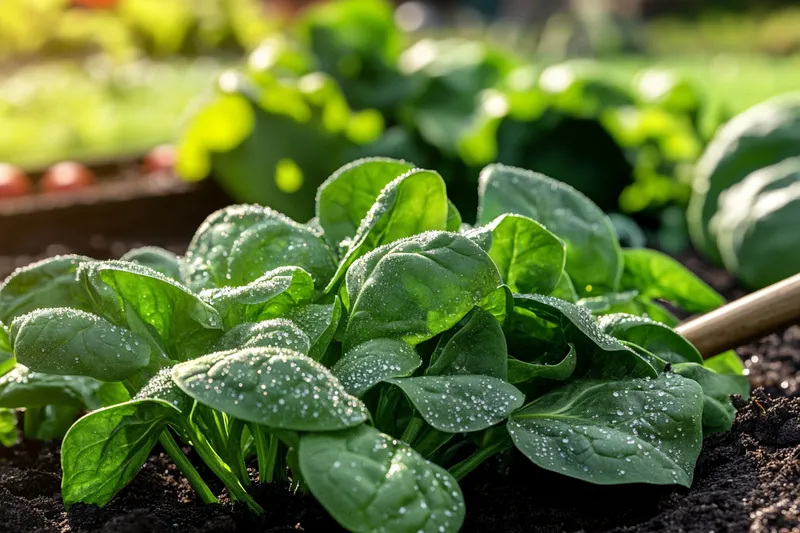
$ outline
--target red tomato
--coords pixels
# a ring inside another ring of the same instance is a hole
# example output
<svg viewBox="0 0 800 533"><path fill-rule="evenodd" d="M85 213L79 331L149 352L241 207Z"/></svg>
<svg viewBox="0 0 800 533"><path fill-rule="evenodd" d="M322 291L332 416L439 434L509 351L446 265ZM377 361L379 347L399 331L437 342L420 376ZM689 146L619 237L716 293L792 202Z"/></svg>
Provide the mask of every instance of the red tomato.
<svg viewBox="0 0 800 533"><path fill-rule="evenodd" d="M0 198L10 198L24 196L32 192L32 185L28 176L18 168L10 164L0 163Z"/></svg>
<svg viewBox="0 0 800 533"><path fill-rule="evenodd" d="M74 162L61 162L51 167L45 174L40 184L40 190L44 193L54 193L63 191L76 190L82 189L90 186L94 183L95 179L94 175L91 170L82 164Z"/></svg>
<svg viewBox="0 0 800 533"><path fill-rule="evenodd" d="M143 169L146 174L161 172L172 172L175 165L176 157L175 147L171 145L161 145L152 149L145 157L143 161Z"/></svg>

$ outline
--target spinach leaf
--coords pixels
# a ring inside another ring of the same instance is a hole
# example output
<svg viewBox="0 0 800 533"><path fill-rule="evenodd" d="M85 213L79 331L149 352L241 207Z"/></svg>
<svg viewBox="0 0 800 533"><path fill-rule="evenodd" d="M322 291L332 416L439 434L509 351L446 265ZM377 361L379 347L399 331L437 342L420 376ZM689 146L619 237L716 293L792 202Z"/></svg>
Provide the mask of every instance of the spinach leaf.
<svg viewBox="0 0 800 533"><path fill-rule="evenodd" d="M214 351L225 351L240 348L263 347L272 346L290 349L308 356L311 346L311 342L307 335L290 320L279 318L255 323L243 323L230 330L216 343Z"/></svg>
<svg viewBox="0 0 800 533"><path fill-rule="evenodd" d="M695 381L672 374L662 374L657 379L603 380L576 381L565 385L542 396L512 415L507 428L515 444L532 462L543 468L597 484L643 483L691 485L694 465L701 449L703 398L702 389Z"/></svg>
<svg viewBox="0 0 800 533"><path fill-rule="evenodd" d="M17 408L27 407L32 408L43 407L51 404L77 406L93 409L98 408L102 405L101 382L88 377L78 376L64 376L34 372L19 363L13 370L0 377L0 407Z"/></svg>
<svg viewBox="0 0 800 533"><path fill-rule="evenodd" d="M534 378L543 378L561 381L567 380L574 373L577 363L577 353L574 345L569 344L569 348L566 354L561 360L554 364L532 363L509 357L507 362L508 372L508 382L512 384L522 383L530 380Z"/></svg>
<svg viewBox="0 0 800 533"><path fill-rule="evenodd" d="M333 374L338 378L344 388L351 394L358 397L362 396L371 388L387 378L409 376L423 363L414 348L403 341L391 339L371 339L347 351L332 369Z"/></svg>
<svg viewBox="0 0 800 533"><path fill-rule="evenodd" d="M446 225L446 231L455 232L459 232L461 228L463 223L461 215L457 208L452 201L448 200L448 207Z"/></svg>
<svg viewBox="0 0 800 533"><path fill-rule="evenodd" d="M16 363L15 357L12 349L8 331L5 325L0 321L0 377L12 369L13 369Z"/></svg>
<svg viewBox="0 0 800 533"><path fill-rule="evenodd" d="M333 304L311 304L292 307L287 312L285 316L302 329L310 339L311 347L308 355L316 361L320 361L334 337L343 316L343 308L340 298L336 296Z"/></svg>
<svg viewBox="0 0 800 533"><path fill-rule="evenodd" d="M76 503L88 503L102 506L109 502L113 496L133 479L149 456L160 434L177 411L170 403L161 400L143 399L97 410L78 420L67 433L62 445L61 459L63 472L62 483L62 496L66 509Z"/></svg>
<svg viewBox="0 0 800 533"><path fill-rule="evenodd" d="M730 400L730 395L739 394L746 399L749 395L750 385L747 377L742 375L718 374L712 370L701 365L689 362L673 365L672 370L683 377L695 380L703 389L703 411L702 418L704 435L716 432L724 432L730 430L734 420L736 412Z"/></svg>
<svg viewBox="0 0 800 533"><path fill-rule="evenodd" d="M577 302L579 298L569 275L565 272L563 272L552 292L551 291L550 296L573 303Z"/></svg>
<svg viewBox="0 0 800 533"><path fill-rule="evenodd" d="M566 251L564 242L550 232L537 222L525 216L504 213L485 226L491 230L491 245L488 252L500 272L505 283L513 292L524 293L550 294L557 286L564 270Z"/></svg>
<svg viewBox="0 0 800 533"><path fill-rule="evenodd" d="M463 327L452 329L444 333L431 357L431 361L425 373L430 375L479 374L505 380L507 372L507 348L505 338L499 322L488 312L476 306L465 318Z"/></svg>
<svg viewBox="0 0 800 533"><path fill-rule="evenodd" d="M735 351L730 350L709 358L704 361L703 365L708 368L719 374L730 374L739 376L743 375L744 369L745 369L741 359Z"/></svg>
<svg viewBox="0 0 800 533"><path fill-rule="evenodd" d="M113 382L122 381L148 367L151 355L150 348L146 341L131 331L118 327L95 315L81 311L65 308L49 308L37 310L17 318L12 325L12 334L16 356L20 362L35 371L50 374L88 376L99 380Z"/></svg>
<svg viewBox="0 0 800 533"><path fill-rule="evenodd" d="M585 308L548 296L518 294L514 296L515 306L534 313L537 317L556 325L555 333L558 344L565 347L569 344L574 345L577 355L576 377L593 378L618 378L623 376L638 377L656 377L657 371L647 361L614 338L603 332L589 312Z"/></svg>
<svg viewBox="0 0 800 533"><path fill-rule="evenodd" d="M176 365L173 369L173 379L182 390L200 403L243 420L275 428L303 431L329 431L355 426L367 420L368 412L358 399L349 395L335 377L325 368L306 356L288 349L269 347L215 353Z"/></svg>
<svg viewBox="0 0 800 533"><path fill-rule="evenodd" d="M117 261L86 263L78 267L78 275L92 296L99 314L117 326L127 327L156 346L171 359L179 361L188 359L205 352L223 333L223 322L219 314L214 308L184 286L149 268L134 264Z"/></svg>
<svg viewBox="0 0 800 533"><path fill-rule="evenodd" d="M702 356L690 342L670 328L660 323L647 318L624 314L613 314L603 316L599 318L600 327L608 334L618 339L636 344L669 363L680 363L691 362L703 365Z"/></svg>
<svg viewBox="0 0 800 533"><path fill-rule="evenodd" d="M536 173L502 165L497 164L488 166L480 173L479 189L478 224L484 224L505 213L513 213L530 217L543 225L566 243L566 269L575 284L579 294L601 291L616 290L622 270L621 250L613 226L607 216L584 195L566 184Z"/></svg>
<svg viewBox="0 0 800 533"><path fill-rule="evenodd" d="M370 210L362 221L337 269L336 273L326 289L326 293L334 291L352 263L369 252L381 246L431 230L443 230L447 228L448 206L445 183L437 172L416 169L404 174L390 183L383 189Z"/></svg>
<svg viewBox="0 0 800 533"><path fill-rule="evenodd" d="M314 297L314 283L309 273L298 267L281 267L264 274L258 279L244 286L209 289L202 292L201 296L219 312L226 327L231 328L241 323L256 322L284 316L291 309L297 306L311 303Z"/></svg>
<svg viewBox="0 0 800 533"><path fill-rule="evenodd" d="M316 212L320 225L324 231L325 237L334 247L354 236L362 221L370 210L383 189L396 178L413 169L415 165L399 160L375 157L356 160L335 171L318 189L316 201Z"/></svg>
<svg viewBox="0 0 800 533"><path fill-rule="evenodd" d="M178 256L171 252L161 248L149 246L129 250L119 260L131 262L150 268L158 272L171 279L181 282L182 280L180 270L181 260Z"/></svg>
<svg viewBox="0 0 800 533"><path fill-rule="evenodd" d="M233 244L228 260L226 285L241 286L261 278L264 273L280 267L291 266L303 268L310 274L316 287L320 290L325 287L335 272L336 266L334 255L321 238L310 229L274 212L271 217L243 230Z"/></svg>
<svg viewBox="0 0 800 533"><path fill-rule="evenodd" d="M351 531L366 532L383 529L393 531L421 531L427 533L446 533L458 531L463 523L465 512L463 498L457 482L446 470L427 461L410 447L368 426L362 425L349 430L332 433L309 433L301 436L298 454L300 471L311 492L329 513L343 526Z"/></svg>
<svg viewBox="0 0 800 533"><path fill-rule="evenodd" d="M76 277L77 266L84 262L95 261L90 258L77 255L62 255L40 261L19 269L10 275L0 288L0 321L9 324L16 317L39 308L48 307L69 307L86 311L92 311L92 304L90 299Z"/></svg>
<svg viewBox="0 0 800 533"><path fill-rule="evenodd" d="M348 271L346 284L350 315L345 334L344 345L346 350L367 340L378 338L397 338L414 345L452 327L478 303L501 284L500 276L488 255L465 237L455 234L440 232L430 232L378 248L357 261Z"/></svg>
<svg viewBox="0 0 800 533"><path fill-rule="evenodd" d="M513 386L500 379L476 375L452 375L450 376L427 376L407 378L390 378L385 381L399 387L405 394L426 422L439 431L451 433L473 432L485 429L501 422L524 403L524 395Z"/></svg>
<svg viewBox="0 0 800 533"><path fill-rule="evenodd" d="M182 277L190 288L197 291L217 287L246 284L259 278L266 272L282 266L294 266L302 268L309 272L318 286L325 286L335 269L335 263L332 253L317 234L307 227L303 226L268 208L254 205L230 206L209 216L196 233L187 251L182 267Z"/></svg>
<svg viewBox="0 0 800 533"><path fill-rule="evenodd" d="M723 304L724 300L720 295L686 268L670 257L654 250L644 249L627 249L623 251L624 265L620 286L622 290L637 290L643 298L652 300L659 299L672 303L692 313L701 313L709 311Z"/></svg>

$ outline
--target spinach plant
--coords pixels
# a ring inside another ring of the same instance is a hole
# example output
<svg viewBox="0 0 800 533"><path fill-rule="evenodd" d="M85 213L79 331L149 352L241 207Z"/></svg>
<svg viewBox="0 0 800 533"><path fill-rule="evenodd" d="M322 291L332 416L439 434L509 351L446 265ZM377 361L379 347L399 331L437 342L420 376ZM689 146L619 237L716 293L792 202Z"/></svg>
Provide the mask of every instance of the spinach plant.
<svg viewBox="0 0 800 533"><path fill-rule="evenodd" d="M0 319L12 325L2 339L3 368L10 370L0 385L0 406L37 411L43 404L92 410L69 428L62 445L62 493L66 507L78 502L106 505L134 476L159 441L205 502L217 499L177 442L191 446L232 497L259 513L262 507L248 495L248 460L257 463L259 482L281 482L311 493L342 526L353 531L458 531L466 512L458 481L493 456L520 453L542 468L599 484L641 483L690 485L703 434L729 429L734 412L727 395L748 392L746 378L726 371L730 357L708 367L693 346L670 328L673 319L659 301L700 313L722 303L718 295L672 259L647 249L621 250L615 232L603 212L573 188L539 174L496 164L481 172L477 226L463 224L439 174L398 160L364 159L340 168L318 191L315 218L303 225L263 206L233 206L214 213L199 228L183 258L150 249L130 253L123 261L96 261L80 257L60 257L17 271L0 290Z"/></svg>

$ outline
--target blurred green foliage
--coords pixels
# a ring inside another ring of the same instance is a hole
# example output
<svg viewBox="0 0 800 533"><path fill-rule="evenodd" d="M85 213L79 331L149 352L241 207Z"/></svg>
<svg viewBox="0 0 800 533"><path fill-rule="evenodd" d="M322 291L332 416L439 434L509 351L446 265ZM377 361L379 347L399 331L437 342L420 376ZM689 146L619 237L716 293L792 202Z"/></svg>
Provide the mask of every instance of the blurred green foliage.
<svg viewBox="0 0 800 533"><path fill-rule="evenodd" d="M74 7L72 0L3 0L0 10L0 62L6 60L18 61L29 57L79 54L101 51L119 60L129 60L143 55L160 56L179 54L194 54L225 49L242 51L250 49L282 23L278 16L268 17L263 3L258 0L117 0L112 7L92 9Z"/></svg>
<svg viewBox="0 0 800 533"><path fill-rule="evenodd" d="M390 3L378 0L344 0L313 7L283 33L274 35L252 53L245 69L222 75L217 93L206 100L188 126L179 148L179 169L187 178L198 179L211 172L236 200L264 202L281 210L293 209L289 204L305 206L293 215L310 218L313 193L304 190L285 198L275 194L278 164L288 156L296 163L312 191L329 173L356 156L384 156L407 159L424 168L439 168L446 180L459 185L449 190L461 212L473 212L476 200L473 193L480 167L494 161L539 171L572 184L606 210L653 211L688 198L688 168L705 146L705 97L691 82L666 71L647 71L630 83L620 82L602 63L574 61L545 67L481 40L457 38L419 40L410 45L395 23ZM230 128L239 144L216 145L203 139L209 128L203 124L205 114L236 93L251 111L240 122L220 121L214 128ZM320 94L322 108L339 108L342 120L327 126L320 112L294 116L280 108L304 108L303 86L310 77L323 80L326 90ZM345 124L368 122L367 134L354 138ZM265 105L271 95L281 106ZM710 117L717 124L722 117Z"/></svg>

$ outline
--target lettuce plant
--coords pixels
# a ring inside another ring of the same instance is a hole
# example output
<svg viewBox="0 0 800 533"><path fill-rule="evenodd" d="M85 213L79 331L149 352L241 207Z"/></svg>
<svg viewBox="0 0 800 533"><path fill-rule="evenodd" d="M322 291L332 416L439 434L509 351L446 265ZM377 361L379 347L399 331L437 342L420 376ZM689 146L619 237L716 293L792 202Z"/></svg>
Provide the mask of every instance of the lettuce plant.
<svg viewBox="0 0 800 533"><path fill-rule="evenodd" d="M748 392L744 376L722 373L729 356L706 366L696 349L669 327L673 320L662 301L697 313L721 304L719 295L670 258L646 249L622 250L608 218L580 192L542 175L496 164L481 172L476 226L463 224L439 174L398 160L366 159L342 167L317 191L316 217L304 225L263 206L232 206L212 214L198 230L183 258L152 250L132 252L123 261L98 261L77 257L60 257L17 271L0 290L0 314L10 327L8 349L15 372L34 372L54 380L78 379L115 386L130 397L82 416L68 431L62 445L63 502L107 504L133 477L159 441L205 502L217 500L177 442L186 443L226 487L231 497L261 511L246 489L251 482L246 460L255 458L260 482L286 482L313 495L342 526L352 531L458 531L466 513L458 481L493 456L520 453L542 468L598 484L644 483L690 485L703 434L729 429L734 415L727 395ZM0 406L27 407L26 398L10 401L11 379L0 380Z"/></svg>

